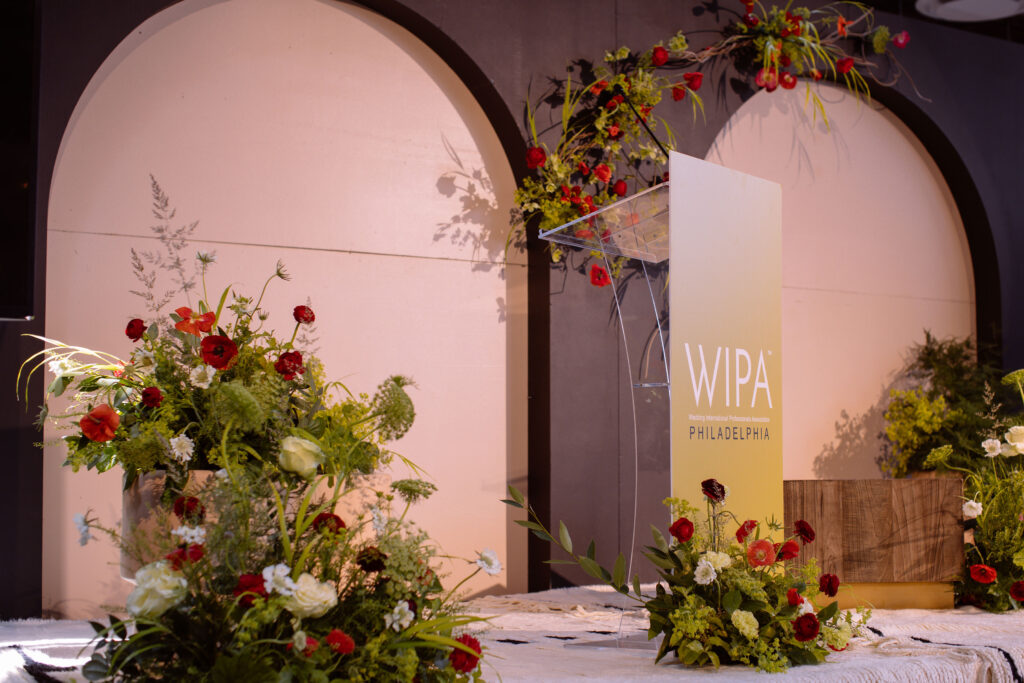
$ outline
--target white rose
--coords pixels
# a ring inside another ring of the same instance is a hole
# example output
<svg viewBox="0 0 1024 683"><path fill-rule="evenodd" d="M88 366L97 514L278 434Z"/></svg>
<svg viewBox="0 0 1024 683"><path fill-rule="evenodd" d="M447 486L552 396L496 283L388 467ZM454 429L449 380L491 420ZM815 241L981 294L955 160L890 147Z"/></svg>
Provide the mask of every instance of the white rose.
<svg viewBox="0 0 1024 683"><path fill-rule="evenodd" d="M318 445L308 440L299 437L289 436L281 440L281 448L278 459L280 467L287 471L295 472L305 479L311 479L315 474L318 466L324 462L325 456Z"/></svg>
<svg viewBox="0 0 1024 683"><path fill-rule="evenodd" d="M145 566L138 570L135 575L136 587L127 598L126 607L135 617L155 618L182 601L187 593L187 581L182 573L173 569L167 561L161 560Z"/></svg>
<svg viewBox="0 0 1024 683"><path fill-rule="evenodd" d="M713 582L717 577L717 572L711 564L706 558L702 558L698 563L694 573L694 578L695 582L701 585L707 585Z"/></svg>
<svg viewBox="0 0 1024 683"><path fill-rule="evenodd" d="M1013 446L1017 453L1024 453L1024 426L1018 425L1010 428L1008 432L1006 432L1005 437L1006 441Z"/></svg>
<svg viewBox="0 0 1024 683"><path fill-rule="evenodd" d="M337 605L337 595L336 588L330 583L320 582L309 573L302 573L295 582L295 587L293 593L285 599L284 604L286 609L299 618L314 618L322 616L330 609Z"/></svg>
<svg viewBox="0 0 1024 683"><path fill-rule="evenodd" d="M990 458L1000 455L1002 443L997 439L988 439L983 441L981 445L985 451L985 456Z"/></svg>
<svg viewBox="0 0 1024 683"><path fill-rule="evenodd" d="M963 516L965 520L974 519L978 517L983 511L983 507L981 503L973 500L968 500L963 503L962 512L963 510Z"/></svg>

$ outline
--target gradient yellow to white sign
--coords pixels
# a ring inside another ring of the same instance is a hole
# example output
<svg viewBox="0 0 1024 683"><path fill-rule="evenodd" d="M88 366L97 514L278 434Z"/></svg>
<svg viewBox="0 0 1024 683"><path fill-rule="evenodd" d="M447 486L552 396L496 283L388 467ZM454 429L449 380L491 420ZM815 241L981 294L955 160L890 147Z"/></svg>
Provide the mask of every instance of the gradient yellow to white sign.
<svg viewBox="0 0 1024 683"><path fill-rule="evenodd" d="M729 488L727 507L740 520L773 518L783 523L781 288L781 187L777 184L672 151L670 155L670 307L673 327L670 342L672 398L671 453L671 493L703 509L700 481L713 477Z"/></svg>

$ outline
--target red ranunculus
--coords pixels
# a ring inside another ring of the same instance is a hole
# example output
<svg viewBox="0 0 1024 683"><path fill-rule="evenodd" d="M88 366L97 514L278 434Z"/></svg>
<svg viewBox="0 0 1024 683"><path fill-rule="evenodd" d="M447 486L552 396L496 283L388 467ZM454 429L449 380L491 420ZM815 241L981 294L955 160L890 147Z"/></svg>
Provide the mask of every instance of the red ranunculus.
<svg viewBox="0 0 1024 683"><path fill-rule="evenodd" d="M453 649L449 656L449 660L453 668L456 672L468 674L472 672L477 666L481 649L479 641L469 634L464 634L456 638L457 641L477 653L474 655L460 649Z"/></svg>
<svg viewBox="0 0 1024 683"><path fill-rule="evenodd" d="M593 168L593 174L602 182L607 183L611 177L611 169L605 164L602 163Z"/></svg>
<svg viewBox="0 0 1024 683"><path fill-rule="evenodd" d="M790 588L787 592L787 601L790 606L796 606L804 602L804 598L800 594L797 588Z"/></svg>
<svg viewBox="0 0 1024 683"><path fill-rule="evenodd" d="M737 542L743 544L748 536L757 528L758 524L755 520L746 520L739 528L736 533Z"/></svg>
<svg viewBox="0 0 1024 683"><path fill-rule="evenodd" d="M694 526L691 521L684 517L680 517L669 528L670 534L680 543L686 543L692 538L694 531Z"/></svg>
<svg viewBox="0 0 1024 683"><path fill-rule="evenodd" d="M322 512L314 518L313 526L316 531L320 531L325 529L333 533L338 533L342 529L346 528L344 521L336 514L328 512Z"/></svg>
<svg viewBox="0 0 1024 683"><path fill-rule="evenodd" d="M971 578L978 583L987 584L993 583L997 577L997 573L995 569L989 566L981 564L976 564L971 566L969 570Z"/></svg>
<svg viewBox="0 0 1024 683"><path fill-rule="evenodd" d="M134 342L139 341L142 337L146 328L144 321L141 319L137 318L130 320L125 330L125 334Z"/></svg>
<svg viewBox="0 0 1024 683"><path fill-rule="evenodd" d="M578 162L578 171L584 176L589 175L591 171L589 166L583 161Z"/></svg>
<svg viewBox="0 0 1024 683"><path fill-rule="evenodd" d="M701 87L703 79L703 74L700 72L686 72L683 76L687 86L690 90L695 91Z"/></svg>
<svg viewBox="0 0 1024 683"><path fill-rule="evenodd" d="M674 101L679 101L683 100L686 96L687 90L685 86L681 84L676 84L672 86L672 97Z"/></svg>
<svg viewBox="0 0 1024 683"><path fill-rule="evenodd" d="M597 95L601 93L608 85L608 82L605 80L598 80L590 89L592 94Z"/></svg>
<svg viewBox="0 0 1024 683"><path fill-rule="evenodd" d="M80 420L80 426L84 435L91 441L100 442L106 442L113 438L120 421L118 413L108 404L101 404L93 409Z"/></svg>
<svg viewBox="0 0 1024 683"><path fill-rule="evenodd" d="M651 61L653 66L658 67L662 66L669 60L669 53L663 46L657 46L652 49Z"/></svg>
<svg viewBox="0 0 1024 683"><path fill-rule="evenodd" d="M783 561L795 558L799 553L799 546L794 540L788 540L775 548L778 561Z"/></svg>
<svg viewBox="0 0 1024 683"><path fill-rule="evenodd" d="M611 280L607 272L603 267L596 264L592 264L590 272L590 281L593 286L599 287L603 287L611 284Z"/></svg>
<svg viewBox="0 0 1024 683"><path fill-rule="evenodd" d="M1024 581L1017 581L1010 586L1009 593L1012 598L1019 603L1024 601Z"/></svg>
<svg viewBox="0 0 1024 683"><path fill-rule="evenodd" d="M205 508L197 497L193 496L178 496L173 503L173 512L177 517L183 521L196 522L201 522L205 515Z"/></svg>
<svg viewBox="0 0 1024 683"><path fill-rule="evenodd" d="M712 501L716 503L720 503L724 502L726 496L725 487L715 479L711 478L701 482L701 486L703 494Z"/></svg>
<svg viewBox="0 0 1024 683"><path fill-rule="evenodd" d="M370 546L360 551L356 558L357 565L364 571L368 573L378 572L384 570L386 566L385 562L388 556L375 546Z"/></svg>
<svg viewBox="0 0 1024 683"><path fill-rule="evenodd" d="M808 613L797 618L793 623L796 641L805 642L815 639L820 631L820 624L817 616L813 613Z"/></svg>
<svg viewBox="0 0 1024 683"><path fill-rule="evenodd" d="M242 606L247 607L251 606L255 596L266 598L267 594L263 577L257 574L241 574L237 584L233 592L233 596L242 598L239 601Z"/></svg>
<svg viewBox="0 0 1024 683"><path fill-rule="evenodd" d="M746 26L750 28L753 28L760 24L760 20L757 16L750 12L749 12L743 16L743 21Z"/></svg>
<svg viewBox="0 0 1024 683"><path fill-rule="evenodd" d="M770 540L766 539L760 539L751 543L747 551L748 562L754 567L766 566L775 562L776 556L774 547Z"/></svg>
<svg viewBox="0 0 1024 683"><path fill-rule="evenodd" d="M533 170L544 166L547 160L546 153L543 148L537 147L531 147L527 152L526 157L527 165L529 169Z"/></svg>
<svg viewBox="0 0 1024 683"><path fill-rule="evenodd" d="M787 71L783 71L779 76L779 84L785 89L794 89L797 84L797 79L793 74Z"/></svg>
<svg viewBox="0 0 1024 683"><path fill-rule="evenodd" d="M612 191L617 195L621 197L625 196L628 190L627 184L624 180L620 179L614 183L612 187Z"/></svg>
<svg viewBox="0 0 1024 683"><path fill-rule="evenodd" d="M304 305L300 305L293 308L293 316L297 323L308 324L312 324L315 320L315 315L313 311L310 307Z"/></svg>
<svg viewBox="0 0 1024 683"><path fill-rule="evenodd" d="M141 401L143 405L151 408L155 408L160 406L163 400L163 396L159 388L155 387L146 387L141 393Z"/></svg>
<svg viewBox="0 0 1024 683"><path fill-rule="evenodd" d="M225 336L215 335L211 335L202 340L200 348L203 361L218 370L223 370L230 367L238 353L237 347L233 341Z"/></svg>
<svg viewBox="0 0 1024 683"><path fill-rule="evenodd" d="M205 554L204 546L199 544L191 544L186 546L180 546L164 557L169 561L173 569L180 570L181 566L187 562L189 563L199 561Z"/></svg>
<svg viewBox="0 0 1024 683"><path fill-rule="evenodd" d="M334 652L344 655L349 654L355 649L355 641L347 634L339 629L335 628L330 631L324 640Z"/></svg>
<svg viewBox="0 0 1024 683"><path fill-rule="evenodd" d="M303 361L301 353L297 351L287 351L282 353L278 360L274 364L275 370L286 380L290 380L294 379L295 375L304 373L305 369L302 365Z"/></svg>
<svg viewBox="0 0 1024 683"><path fill-rule="evenodd" d="M181 307L173 311L182 319L175 323L175 328L183 332L191 334L195 336L201 336L201 332L209 333L216 319L215 313L209 312L202 314L197 314L187 307Z"/></svg>
<svg viewBox="0 0 1024 683"><path fill-rule="evenodd" d="M854 61L852 57L845 57L836 61L835 65L837 70L841 74L847 74L852 70L854 65Z"/></svg>
<svg viewBox="0 0 1024 683"><path fill-rule="evenodd" d="M814 541L815 537L815 533L813 529L809 524L809 523L803 520L797 520L794 524L794 532L801 540L805 545Z"/></svg>
<svg viewBox="0 0 1024 683"><path fill-rule="evenodd" d="M839 578L834 574L822 574L819 579L819 590L827 596L830 597L835 597L839 588Z"/></svg>
<svg viewBox="0 0 1024 683"><path fill-rule="evenodd" d="M902 49L909 43L910 37L909 33L905 30L894 35L892 39L894 46Z"/></svg>

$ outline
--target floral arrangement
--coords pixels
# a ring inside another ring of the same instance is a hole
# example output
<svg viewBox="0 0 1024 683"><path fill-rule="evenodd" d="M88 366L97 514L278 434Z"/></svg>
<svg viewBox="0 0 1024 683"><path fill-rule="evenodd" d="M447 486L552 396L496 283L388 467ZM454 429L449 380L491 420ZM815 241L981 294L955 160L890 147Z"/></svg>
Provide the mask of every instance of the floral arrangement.
<svg viewBox="0 0 1024 683"><path fill-rule="evenodd" d="M586 573L643 603L650 616L649 639L662 636L657 661L672 653L683 664L697 666L743 664L768 672L785 671L789 666L822 663L830 651L844 650L870 615L867 611L840 612L837 602L816 606L839 592L839 579L833 574L819 574L813 558L800 567L787 563L798 558L802 546L815 541L815 532L806 521L796 520L792 534L776 542L771 535L782 531L781 524L768 520L765 530L757 520L738 521L724 506L728 490L719 482L711 478L701 483L707 512L702 522L695 523L697 510L681 499L666 500L677 518L668 529L672 540L667 540L659 529L652 527L655 546L647 547L645 555L657 568L661 579L655 586L653 596L643 592L638 576L627 586L625 557L620 553L611 572L597 564L593 542L584 554L574 554L570 533L561 522L557 538L547 530L519 492L511 487L508 505L529 511L529 518L518 522L539 537L560 546ZM735 523L736 531L727 536L727 524Z"/></svg>
<svg viewBox="0 0 1024 683"><path fill-rule="evenodd" d="M87 513L74 516L84 545L98 532L107 533L140 563L126 606L129 618L94 624L97 648L82 672L88 680L307 681L442 681L480 679L481 645L465 628L479 618L457 614L454 588L445 590L437 573L436 550L429 538L406 518L410 505L432 494L436 487L416 476L373 489L367 476L399 457L418 475L416 467L386 447L410 429L416 412L406 389L412 381L399 375L384 380L373 396L352 394L342 384L324 382L321 363L297 343L316 317L309 305L296 305L289 316L289 337L280 338L264 327L270 317L260 301L226 290L210 305L204 278L212 257L199 254L203 298L148 323L139 318L129 319L124 333L136 346L128 359L54 341L21 366L26 380L45 366L53 375L46 397L64 396L65 410L53 413L44 405L40 421L52 420L64 433L68 466L105 471L120 465L128 487L141 476L163 478L163 495L154 515L158 523L123 534ZM485 549L475 560L475 572L499 573L502 567L493 551ZM280 263L265 285L289 277Z"/></svg>
<svg viewBox="0 0 1024 683"><path fill-rule="evenodd" d="M905 47L910 39L906 30L893 35L887 27L875 24L872 10L856 2L838 2L818 8L768 6L747 0L736 20L725 26L718 41L695 51L681 32L641 52L624 46L606 53L601 66L578 60L576 83L572 71L540 100L561 109L549 129L538 133L534 107L526 107L530 137L526 160L532 174L525 177L516 192L510 241L529 225L544 232L590 213L631 193L667 180L667 148L674 148L674 136L666 121L658 116L658 106L669 97L675 103L689 103L695 116L704 109L700 93L708 67L727 59L760 90L795 89L799 78L809 79L806 93L827 122L823 104L809 84L827 77L842 81L854 94L870 96L866 74L875 79L884 70L876 57L884 57L889 66L884 72L894 82L903 72L891 49ZM593 252L600 256L601 239L585 222L578 224L574 237L593 244ZM602 265L593 264L590 282L599 287L610 284L609 273ZM611 276L618 277L626 260L620 257L610 264ZM563 261L565 247L550 245L553 262ZM659 140L655 132L664 129L664 140Z"/></svg>
<svg viewBox="0 0 1024 683"><path fill-rule="evenodd" d="M1002 434L993 430L982 434L979 455L971 451L957 453L957 449L951 444L940 446L931 451L924 463L924 468L961 473L964 478L964 501L962 509L965 526L965 575L956 585L958 603L974 605L993 611L1020 609L1024 603L1024 457L1024 424L1002 426ZM1024 403L1024 370L1018 370L1005 376L1001 383L1015 389Z"/></svg>

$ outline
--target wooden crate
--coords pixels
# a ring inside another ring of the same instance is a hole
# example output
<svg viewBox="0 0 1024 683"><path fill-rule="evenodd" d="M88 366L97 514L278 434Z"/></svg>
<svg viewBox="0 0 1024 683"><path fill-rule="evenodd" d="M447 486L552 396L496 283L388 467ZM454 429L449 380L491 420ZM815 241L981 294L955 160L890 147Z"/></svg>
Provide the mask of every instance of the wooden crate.
<svg viewBox="0 0 1024 683"><path fill-rule="evenodd" d="M791 536L795 520L804 519L815 529L816 541L801 548L801 560L816 557L820 571L836 574L845 585L840 594L840 607L869 603L879 608L923 607L953 607L952 583L963 572L962 481L957 477L888 480L801 480L784 482L786 534Z"/></svg>

